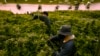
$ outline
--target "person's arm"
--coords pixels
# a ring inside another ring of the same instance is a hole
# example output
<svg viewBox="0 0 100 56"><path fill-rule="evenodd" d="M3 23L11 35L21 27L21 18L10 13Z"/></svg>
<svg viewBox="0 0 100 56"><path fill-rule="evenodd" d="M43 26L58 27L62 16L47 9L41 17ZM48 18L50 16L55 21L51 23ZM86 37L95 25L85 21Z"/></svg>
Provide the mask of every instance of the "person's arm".
<svg viewBox="0 0 100 56"><path fill-rule="evenodd" d="M48 46L52 48L53 49L54 49L54 45L57 43L55 43L58 37L56 36L54 36L50 38L47 42Z"/></svg>
<svg viewBox="0 0 100 56"><path fill-rule="evenodd" d="M50 19L47 17L46 16L45 23L49 29L50 28L51 28L50 24L51 25Z"/></svg>

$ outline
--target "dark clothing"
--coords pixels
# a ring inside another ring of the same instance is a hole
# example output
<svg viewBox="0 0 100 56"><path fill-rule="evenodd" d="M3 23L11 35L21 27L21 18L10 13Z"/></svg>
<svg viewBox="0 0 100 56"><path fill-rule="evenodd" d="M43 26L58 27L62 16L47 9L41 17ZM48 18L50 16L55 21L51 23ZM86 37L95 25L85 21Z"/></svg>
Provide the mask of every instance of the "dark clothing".
<svg viewBox="0 0 100 56"><path fill-rule="evenodd" d="M51 37L50 41L49 39L48 42L49 47L50 47L55 50L55 48L58 49L62 46L59 46L62 44L61 40L58 35Z"/></svg>
<svg viewBox="0 0 100 56"><path fill-rule="evenodd" d="M45 23L46 27L47 26L46 32L49 36L50 34L51 28L51 24L49 18L47 16L39 15L35 15L33 18L33 20L38 19Z"/></svg>
<svg viewBox="0 0 100 56"><path fill-rule="evenodd" d="M71 40L67 42L62 45L61 50L56 56L74 56L75 51L76 52L75 48L76 50L73 40Z"/></svg>
<svg viewBox="0 0 100 56"><path fill-rule="evenodd" d="M50 21L48 17L46 16L39 15L35 15L33 18L33 20L38 19L39 19L45 23L45 26L46 24L48 28L52 28L50 26Z"/></svg>
<svg viewBox="0 0 100 56"><path fill-rule="evenodd" d="M74 55L76 51L75 44L74 46L74 41L72 40L67 41L69 42L63 43L63 39L60 37L59 39L59 36L56 36L52 37L49 41L51 42L48 42L50 47L53 49L56 49L54 48L58 47L57 50L53 50L56 51L51 55L54 56L74 56ZM51 45L50 46L50 44L51 44ZM53 46L52 47L52 45L53 45Z"/></svg>

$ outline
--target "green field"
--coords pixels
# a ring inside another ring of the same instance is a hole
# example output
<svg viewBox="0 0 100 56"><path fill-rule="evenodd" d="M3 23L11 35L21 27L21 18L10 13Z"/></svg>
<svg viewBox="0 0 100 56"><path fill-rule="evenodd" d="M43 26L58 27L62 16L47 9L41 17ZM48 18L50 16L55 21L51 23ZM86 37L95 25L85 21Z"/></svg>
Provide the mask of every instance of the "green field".
<svg viewBox="0 0 100 56"><path fill-rule="evenodd" d="M46 27L43 22L42 22L38 20L33 21L31 16L26 14L16 14L16 15L11 13L11 12L4 11L0 11L0 56L50 56L52 52L52 49L47 45L47 41L50 37L46 34ZM77 52L76 52L75 56L96 56L100 53L98 51L100 50L99 45L100 47L100 41L99 43L100 37L99 39L100 35L100 11L59 11L57 12L49 12L50 15L49 16L50 19L52 24L51 25L52 29L51 27L51 34L53 35L57 34L57 31L61 25L67 24L72 25L72 33L74 33L76 37L75 39L75 43L77 48Z"/></svg>
<svg viewBox="0 0 100 56"><path fill-rule="evenodd" d="M62 0L41 0L41 2L38 2L38 0L26 0L28 1L22 0L6 0L8 4L9 3L17 3L15 2L20 3L27 3L38 4L36 3L45 4L67 4L71 3L74 4L74 1L79 1L80 2L82 0L66 0L68 1ZM100 2L100 0L93 0L95 1L91 0L92 1L95 3L96 2ZM87 1L91 1L89 0L85 0L82 2L87 3ZM0 0L0 2L4 3L4 0Z"/></svg>

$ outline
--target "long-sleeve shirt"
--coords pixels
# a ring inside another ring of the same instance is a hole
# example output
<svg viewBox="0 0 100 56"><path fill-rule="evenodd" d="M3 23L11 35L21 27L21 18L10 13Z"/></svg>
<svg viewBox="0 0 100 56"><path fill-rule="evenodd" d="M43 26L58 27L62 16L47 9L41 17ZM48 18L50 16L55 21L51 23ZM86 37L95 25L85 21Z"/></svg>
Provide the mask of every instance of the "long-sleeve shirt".
<svg viewBox="0 0 100 56"><path fill-rule="evenodd" d="M74 56L74 54L76 51L75 44L74 46L74 41L72 40L69 41L63 44L60 50L62 50L55 56Z"/></svg>
<svg viewBox="0 0 100 56"><path fill-rule="evenodd" d="M58 50L56 51L54 50L55 51L52 56L74 56L75 52L76 52L76 48L74 44L74 40L72 39L64 43L62 42L64 40L62 39L63 36L55 36L53 37L49 40L49 45L52 49L55 49L55 48L58 47ZM56 45L54 46L54 45ZM55 47L55 46L57 46ZM51 44L51 45L50 44Z"/></svg>
<svg viewBox="0 0 100 56"><path fill-rule="evenodd" d="M32 20L39 19L45 23L45 26L46 24L48 28L51 28L50 23L51 25L49 18L46 16L40 15L36 15L32 18L34 19Z"/></svg>

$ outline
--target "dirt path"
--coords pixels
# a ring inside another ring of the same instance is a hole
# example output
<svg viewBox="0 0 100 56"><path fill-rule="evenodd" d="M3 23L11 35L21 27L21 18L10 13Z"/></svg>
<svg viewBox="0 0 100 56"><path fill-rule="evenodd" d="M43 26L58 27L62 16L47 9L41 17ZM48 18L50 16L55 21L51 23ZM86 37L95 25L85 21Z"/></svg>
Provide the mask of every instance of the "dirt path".
<svg viewBox="0 0 100 56"><path fill-rule="evenodd" d="M21 6L21 10L19 10L16 8L16 4L0 4L0 10L5 10L13 12L14 14L19 13L17 14L22 14L27 13L28 10L29 14L31 12L36 12L38 8L38 4L20 4ZM58 5L48 5L42 4L42 11L55 11L55 7ZM94 3L96 4L91 4L89 11L90 10L100 10L100 3ZM68 10L69 5L59 5L59 10ZM87 10L86 7L86 5L82 4L79 6L79 10ZM74 10L75 5L74 7L73 5L71 10Z"/></svg>

